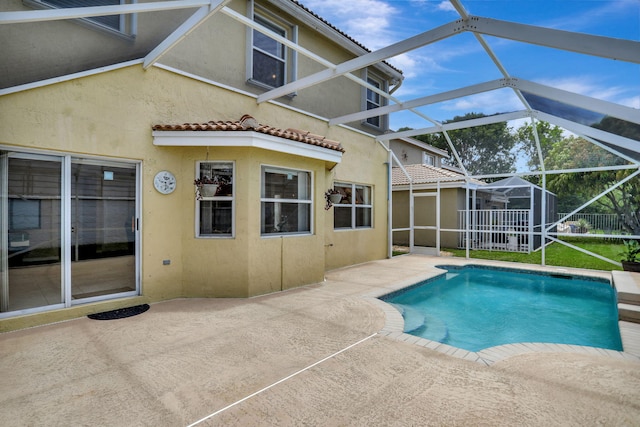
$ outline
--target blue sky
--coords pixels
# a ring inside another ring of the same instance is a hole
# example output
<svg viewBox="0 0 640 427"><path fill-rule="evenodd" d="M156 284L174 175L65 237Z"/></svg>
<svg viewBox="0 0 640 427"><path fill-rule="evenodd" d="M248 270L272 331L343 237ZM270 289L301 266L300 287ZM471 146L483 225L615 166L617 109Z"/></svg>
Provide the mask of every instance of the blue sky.
<svg viewBox="0 0 640 427"><path fill-rule="evenodd" d="M640 109L640 65L604 59L495 38L487 36L486 40L512 77L517 77ZM640 41L640 0L462 0L463 7L472 15L583 33ZM303 4L369 48L375 50L457 19L459 15L447 0L300 0ZM403 70L406 78L402 86L394 95L402 101L503 77L490 60L476 39L469 33L455 36L389 60L394 65ZM445 120L470 112L494 113L518 110L523 108L509 89L420 108L420 111L437 120ZM419 128L431 125L412 113L392 114L391 127L395 129L404 126Z"/></svg>

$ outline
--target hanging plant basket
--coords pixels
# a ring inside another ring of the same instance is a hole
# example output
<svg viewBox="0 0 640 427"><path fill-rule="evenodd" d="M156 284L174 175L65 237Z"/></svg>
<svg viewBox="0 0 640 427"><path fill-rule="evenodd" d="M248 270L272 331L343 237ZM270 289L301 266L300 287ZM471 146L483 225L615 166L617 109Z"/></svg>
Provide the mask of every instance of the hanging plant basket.
<svg viewBox="0 0 640 427"><path fill-rule="evenodd" d="M330 200L332 204L337 204L341 202L343 196L339 193L335 194L331 194L329 197Z"/></svg>
<svg viewBox="0 0 640 427"><path fill-rule="evenodd" d="M339 203L342 199L343 195L336 190L334 189L330 189L325 192L325 198L326 202L325 206L325 210L329 210L333 205Z"/></svg>
<svg viewBox="0 0 640 427"><path fill-rule="evenodd" d="M203 184L200 188L200 195L203 197L213 197L215 196L219 186L218 184Z"/></svg>

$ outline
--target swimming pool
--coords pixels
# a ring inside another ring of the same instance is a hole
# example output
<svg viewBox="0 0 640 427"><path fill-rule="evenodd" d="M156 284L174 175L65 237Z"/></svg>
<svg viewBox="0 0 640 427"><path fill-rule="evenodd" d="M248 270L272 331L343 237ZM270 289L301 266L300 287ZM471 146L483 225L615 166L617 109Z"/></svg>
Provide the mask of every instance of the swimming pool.
<svg viewBox="0 0 640 427"><path fill-rule="evenodd" d="M478 266L437 266L448 271L445 275L415 285L382 297L383 301L391 304L402 313L405 323L404 332L474 352L502 344L529 342L568 344L622 350L615 292L608 281L584 277L530 272L519 270Z"/></svg>

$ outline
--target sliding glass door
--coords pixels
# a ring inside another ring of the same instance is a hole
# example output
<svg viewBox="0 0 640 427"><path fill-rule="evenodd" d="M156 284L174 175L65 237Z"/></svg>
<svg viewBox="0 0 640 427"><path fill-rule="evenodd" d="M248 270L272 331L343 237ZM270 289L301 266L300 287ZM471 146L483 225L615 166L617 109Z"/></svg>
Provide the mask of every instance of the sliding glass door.
<svg viewBox="0 0 640 427"><path fill-rule="evenodd" d="M131 292L136 290L135 248L135 218L136 170L135 165L128 167L80 160L71 162L71 281L72 299L76 300L123 292Z"/></svg>
<svg viewBox="0 0 640 427"><path fill-rule="evenodd" d="M2 291L0 301L0 312L8 312L62 304L64 300L64 291L62 285L61 254L61 217L62 158L49 156L22 156L5 153L2 157L3 186L2 197Z"/></svg>
<svg viewBox="0 0 640 427"><path fill-rule="evenodd" d="M138 229L138 164L75 158L71 156L52 156L0 151L0 317L64 307L97 300L136 295L139 289L137 253Z"/></svg>

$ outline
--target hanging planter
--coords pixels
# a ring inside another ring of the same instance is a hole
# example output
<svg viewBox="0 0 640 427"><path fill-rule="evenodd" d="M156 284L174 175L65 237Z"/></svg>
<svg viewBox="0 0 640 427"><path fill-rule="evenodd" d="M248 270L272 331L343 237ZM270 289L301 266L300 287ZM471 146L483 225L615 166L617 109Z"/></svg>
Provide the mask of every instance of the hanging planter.
<svg viewBox="0 0 640 427"><path fill-rule="evenodd" d="M339 192L338 191L333 189L330 189L325 192L325 197L326 201L325 210L329 210L334 204L336 204L340 203L343 197L343 195Z"/></svg>
<svg viewBox="0 0 640 427"><path fill-rule="evenodd" d="M202 200L203 197L212 197L216 196L217 192L220 187L224 182L220 177L216 176L212 178L206 176L194 180L194 185L197 187L195 192L197 200Z"/></svg>
<svg viewBox="0 0 640 427"><path fill-rule="evenodd" d="M200 188L200 193L202 197L213 197L215 196L218 189L218 184L203 184Z"/></svg>

